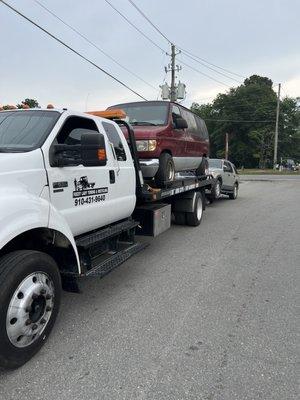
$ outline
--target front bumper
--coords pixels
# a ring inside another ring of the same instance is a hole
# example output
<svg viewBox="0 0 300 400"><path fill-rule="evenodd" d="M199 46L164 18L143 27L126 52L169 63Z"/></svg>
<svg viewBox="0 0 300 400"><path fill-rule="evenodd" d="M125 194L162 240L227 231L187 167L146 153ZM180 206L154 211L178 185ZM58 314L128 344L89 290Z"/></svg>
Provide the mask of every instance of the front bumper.
<svg viewBox="0 0 300 400"><path fill-rule="evenodd" d="M144 178L153 178L157 172L159 167L159 159L142 159L144 160L140 160L140 164L142 172Z"/></svg>

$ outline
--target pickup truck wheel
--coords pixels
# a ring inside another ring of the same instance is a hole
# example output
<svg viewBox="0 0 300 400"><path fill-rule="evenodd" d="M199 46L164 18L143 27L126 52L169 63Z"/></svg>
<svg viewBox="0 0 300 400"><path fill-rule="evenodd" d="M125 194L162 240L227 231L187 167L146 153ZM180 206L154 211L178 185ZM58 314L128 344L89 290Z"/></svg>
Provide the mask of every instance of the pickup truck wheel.
<svg viewBox="0 0 300 400"><path fill-rule="evenodd" d="M233 193L230 193L229 196L230 199L235 200L237 198L238 194L238 186L239 185L235 184L233 189Z"/></svg>
<svg viewBox="0 0 300 400"><path fill-rule="evenodd" d="M190 226L198 226L201 222L203 214L203 208L204 210L203 203L203 197L201 192L198 192L195 199L193 212L187 212L186 215L186 224Z"/></svg>
<svg viewBox="0 0 300 400"><path fill-rule="evenodd" d="M11 252L0 259L0 366L6 368L18 368L27 362L43 345L51 331L58 313L61 295L61 282L59 270L54 260L48 255L37 251L25 250Z"/></svg>
<svg viewBox="0 0 300 400"><path fill-rule="evenodd" d="M160 187L167 183L174 181L175 177L175 167L174 162L172 156L168 153L162 153L159 158L159 168L155 176L155 181L158 187Z"/></svg>

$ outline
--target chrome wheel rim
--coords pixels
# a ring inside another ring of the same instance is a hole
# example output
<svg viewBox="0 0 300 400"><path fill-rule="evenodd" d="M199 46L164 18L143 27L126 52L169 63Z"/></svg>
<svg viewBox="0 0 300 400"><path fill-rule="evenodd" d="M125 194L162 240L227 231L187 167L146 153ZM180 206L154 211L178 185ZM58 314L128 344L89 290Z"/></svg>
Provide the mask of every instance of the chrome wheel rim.
<svg viewBox="0 0 300 400"><path fill-rule="evenodd" d="M173 167L173 165L170 161L169 163L168 174L168 181L173 181L175 176L175 171Z"/></svg>
<svg viewBox="0 0 300 400"><path fill-rule="evenodd" d="M235 184L234 189L234 196L236 199L237 195L237 187Z"/></svg>
<svg viewBox="0 0 300 400"><path fill-rule="evenodd" d="M26 347L34 343L43 333L52 315L54 303L54 285L52 280L45 272L36 272L29 275L21 282L11 298L7 311L6 326L7 335L11 343L16 347L21 348Z"/></svg>
<svg viewBox="0 0 300 400"><path fill-rule="evenodd" d="M197 217L198 221L201 220L203 209L202 205L202 201L201 197L198 198L197 207Z"/></svg>

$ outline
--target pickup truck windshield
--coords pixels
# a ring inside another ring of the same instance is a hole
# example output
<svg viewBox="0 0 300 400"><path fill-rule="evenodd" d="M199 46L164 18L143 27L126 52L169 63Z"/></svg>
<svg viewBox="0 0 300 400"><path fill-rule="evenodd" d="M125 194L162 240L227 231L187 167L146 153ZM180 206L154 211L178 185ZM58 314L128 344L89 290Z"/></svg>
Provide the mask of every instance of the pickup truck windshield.
<svg viewBox="0 0 300 400"><path fill-rule="evenodd" d="M37 148L42 145L42 144L58 119L61 113L55 111L29 110L17 111L0 112L0 152L26 152Z"/></svg>
<svg viewBox="0 0 300 400"><path fill-rule="evenodd" d="M127 115L130 124L134 126L161 126L167 124L168 110L169 104L151 104L143 103L139 104L135 103L132 104L128 103L126 104L121 104L117 106L109 107L109 109L117 108L124 110Z"/></svg>

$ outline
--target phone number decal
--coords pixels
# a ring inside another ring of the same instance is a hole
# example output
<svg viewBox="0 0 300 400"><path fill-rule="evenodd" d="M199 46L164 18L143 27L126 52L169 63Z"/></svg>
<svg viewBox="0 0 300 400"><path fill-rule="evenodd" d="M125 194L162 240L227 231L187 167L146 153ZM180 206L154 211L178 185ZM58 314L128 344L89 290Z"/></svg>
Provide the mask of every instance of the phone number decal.
<svg viewBox="0 0 300 400"><path fill-rule="evenodd" d="M100 195L87 197L83 197L75 199L74 202L75 206L79 206L86 205L94 203L97 203L105 201L106 197L104 194Z"/></svg>

